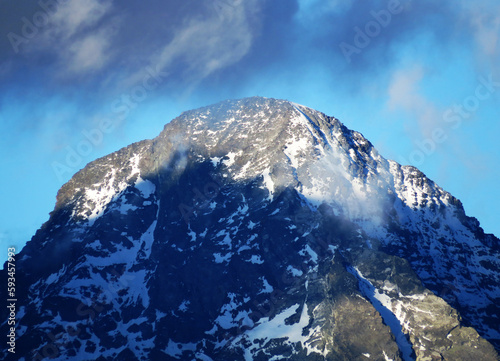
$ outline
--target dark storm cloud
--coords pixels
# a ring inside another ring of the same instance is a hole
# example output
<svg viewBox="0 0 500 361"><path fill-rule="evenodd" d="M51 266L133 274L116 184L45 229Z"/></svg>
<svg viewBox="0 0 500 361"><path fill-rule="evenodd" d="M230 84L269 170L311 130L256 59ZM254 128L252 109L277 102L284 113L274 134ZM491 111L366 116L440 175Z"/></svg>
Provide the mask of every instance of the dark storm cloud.
<svg viewBox="0 0 500 361"><path fill-rule="evenodd" d="M336 82L351 90L363 79L387 70L398 60L400 46L414 42L424 32L435 41L436 52L443 52L454 42L472 42L475 33L462 4L450 1L382 0L373 1L355 0L338 1L300 0L203 0L171 1L151 0L146 2L101 0L75 1L47 0L15 2L3 0L0 4L0 90L14 87L25 79L54 92L60 89L66 92L93 96L107 102L143 84L152 73L159 84L156 94L192 92L194 88L209 92L214 86L219 91L244 87L246 82L255 81L269 69L279 69L278 73L293 75L300 68L321 65Z"/></svg>
<svg viewBox="0 0 500 361"><path fill-rule="evenodd" d="M287 77L300 76L303 68L314 69L317 65L322 69L327 69L329 73L324 75L339 83L348 90L352 90L365 79L390 70L401 58L401 47L411 45L418 49L421 41L432 41L431 51L443 54L458 43L469 44L474 41L474 30L463 5L450 1L437 2L433 1L381 0L368 2L360 0L340 1L301 0L282 2L263 2L260 19L261 23L261 30L255 38L251 51L243 58L232 66L219 71L215 80L217 86L231 86L237 88L242 84L253 81L264 73L266 82L271 80L265 70L269 68L276 69L271 75Z"/></svg>
<svg viewBox="0 0 500 361"><path fill-rule="evenodd" d="M299 16L297 21L305 33L302 37L306 39L311 49L321 49L321 54L336 67L339 76L356 74L369 75L378 70L390 67L396 56L400 46L415 41L420 34L427 33L440 45L435 51L442 51L446 49L449 41L458 38L466 42L471 39L467 28L460 23L461 12L459 7L450 1L419 1L393 0L368 2L356 0L343 4L342 11L338 11L338 6L333 5L322 13L308 16L307 11Z"/></svg>
<svg viewBox="0 0 500 361"><path fill-rule="evenodd" d="M146 3L134 1L113 2L109 0L90 0L85 2L49 0L23 2L22 6L12 2L3 1L0 5L1 23L1 58L2 69L9 69L11 74L36 67L48 77L64 84L65 80L89 81L95 79L104 87L128 76L135 75L149 65L168 70L171 78L187 76L186 71L193 78L204 77L220 68L237 61L249 51L253 38L255 22L252 15L259 8L256 1L227 0L209 1L194 0L181 2L150 1Z"/></svg>
<svg viewBox="0 0 500 361"><path fill-rule="evenodd" d="M79 110L78 117L69 117L68 121L80 126L78 119L101 117L122 107L122 98L134 96L141 101L169 91L176 95L193 89L204 79L238 62L250 52L260 27L259 15L261 2L254 0L247 1L237 0L189 0L181 2L153 0L148 2L99 0L78 1L42 0L19 2L0 1L0 90L3 99L15 100L21 108L23 102L30 102L31 106L47 102L47 98L60 97L74 103ZM31 124L41 123L37 117L21 120Z"/></svg>

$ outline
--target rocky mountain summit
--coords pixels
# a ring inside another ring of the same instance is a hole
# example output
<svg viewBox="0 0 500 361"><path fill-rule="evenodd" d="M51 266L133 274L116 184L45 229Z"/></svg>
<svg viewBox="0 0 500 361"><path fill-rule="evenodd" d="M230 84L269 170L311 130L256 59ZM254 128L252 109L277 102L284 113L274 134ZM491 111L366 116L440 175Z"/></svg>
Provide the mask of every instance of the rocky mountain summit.
<svg viewBox="0 0 500 361"><path fill-rule="evenodd" d="M477 220L466 215L460 202L417 169L384 159L362 134L347 129L340 121L312 109L286 101L256 97L222 103L184 113L166 125L157 138L138 142L89 164L60 189L51 217L17 256L18 340L15 356L2 347L2 360L405 360L497 360L500 347L500 240L483 232ZM0 328L5 335L9 329L5 321ZM4 288L0 288L0 297L7 299ZM3 321L9 310L1 309Z"/></svg>

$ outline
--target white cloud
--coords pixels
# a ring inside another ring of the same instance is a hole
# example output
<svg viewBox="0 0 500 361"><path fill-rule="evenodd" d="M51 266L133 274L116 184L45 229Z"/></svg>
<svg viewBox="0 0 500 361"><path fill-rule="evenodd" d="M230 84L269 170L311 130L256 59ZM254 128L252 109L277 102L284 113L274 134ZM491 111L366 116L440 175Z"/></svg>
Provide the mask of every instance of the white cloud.
<svg viewBox="0 0 500 361"><path fill-rule="evenodd" d="M128 43L125 37L128 31L119 32L127 26L138 26L141 32L143 18L113 4L111 0L67 0L59 5L54 13L50 13L49 24L41 30L37 37L29 42L27 50L32 52L53 55L57 60L57 78L74 78L107 67L116 56L122 56L125 63L123 70L118 76L124 76L126 80L117 86L128 88L143 81L145 69L148 65L156 69L181 76L188 87L196 85L202 79L215 72L238 62L250 51L254 40L260 5L259 0L218 0L207 2L205 9L193 11L191 16L174 29L167 15L164 26L153 26L149 29L157 33L144 33L144 41L150 41L149 47L136 43ZM136 51L137 47L145 51ZM112 73L107 74L112 77Z"/></svg>
<svg viewBox="0 0 500 361"><path fill-rule="evenodd" d="M390 95L389 104L390 108L393 109L400 107L407 109L413 107L415 101L419 102L421 101L420 97L417 93L417 88L418 84L422 79L424 74L422 66L417 65L410 69L397 70L393 75L389 88L389 97Z"/></svg>
<svg viewBox="0 0 500 361"><path fill-rule="evenodd" d="M56 55L58 59L58 76L63 77L79 75L101 68L110 60L111 39L114 34L114 21L109 21L104 24L99 24L103 17L111 11L112 7L111 0L70 0L59 5L54 13L50 13L49 25L39 36L29 43L29 50L36 52L48 52Z"/></svg>
<svg viewBox="0 0 500 361"><path fill-rule="evenodd" d="M464 0L462 0L462 22L472 29L474 38L477 46L476 56L478 60L480 68L484 71L485 67L491 68L487 71L492 71L496 77L500 76L500 68L498 60L500 56L500 6L496 0L491 1L487 0L472 3Z"/></svg>
<svg viewBox="0 0 500 361"><path fill-rule="evenodd" d="M67 71L68 70L73 73L84 73L91 70L98 70L106 64L110 57L109 44L110 46L110 36L105 32L95 34L92 34L80 40L76 41L70 45L65 54Z"/></svg>
<svg viewBox="0 0 500 361"><path fill-rule="evenodd" d="M57 8L57 12L52 15L51 22L53 26L46 34L50 37L65 40L69 39L80 31L97 23L111 8L111 0L97 1L99 0L87 0L83 1L73 0L62 4Z"/></svg>
<svg viewBox="0 0 500 361"><path fill-rule="evenodd" d="M176 67L186 73L186 83L193 85L214 72L238 62L250 51L254 36L254 30L252 26L253 17L258 8L258 3L254 0L244 2L240 0L233 1L220 1L202 17L193 18L182 27L176 31L173 38L161 48L159 55L152 57L149 65L156 69L161 69L169 74ZM131 76L128 80L129 85L139 81L145 75L138 72Z"/></svg>
<svg viewBox="0 0 500 361"><path fill-rule="evenodd" d="M424 75L424 70L420 65L416 65L410 69L399 69L393 75L388 88L389 97L388 106L390 110L402 109L413 115L417 119L420 130L423 136L427 137L431 136L432 132L436 127L436 122L441 120L441 113L434 104L420 93L418 87Z"/></svg>
<svg viewBox="0 0 500 361"><path fill-rule="evenodd" d="M475 34L477 41L485 54L490 56L496 54L498 51L499 40L500 26L500 14L485 20L485 17L477 13L471 20L473 25L476 30Z"/></svg>

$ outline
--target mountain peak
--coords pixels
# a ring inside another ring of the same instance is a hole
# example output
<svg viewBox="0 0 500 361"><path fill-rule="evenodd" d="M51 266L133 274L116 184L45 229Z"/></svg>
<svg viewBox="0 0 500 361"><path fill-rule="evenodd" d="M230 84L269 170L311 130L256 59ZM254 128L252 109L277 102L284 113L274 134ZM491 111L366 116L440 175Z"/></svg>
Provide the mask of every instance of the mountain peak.
<svg viewBox="0 0 500 361"><path fill-rule="evenodd" d="M310 183L301 178L310 176L303 173L309 165L329 155L328 164L319 165L332 167L341 162L348 163L363 177L371 173L369 168L375 165L374 159L387 164L378 154L371 144L359 133L350 131L336 119L314 110L288 101L257 97L222 102L215 105L184 113L166 126L162 133L157 139L157 144L163 143L170 147L173 143L181 144L186 149L192 149L195 154L214 159L230 158L224 161L233 179L247 179L261 175L266 176L266 172L277 187L287 187L297 183Z"/></svg>
<svg viewBox="0 0 500 361"><path fill-rule="evenodd" d="M483 233L476 220L466 216L461 203L415 168L384 159L367 139L332 117L289 101L257 97L228 101L183 113L166 125L158 137L133 144L88 164L60 189L55 211L18 256L19 284L19 349L41 360L49 346L58 353L50 357L108 360L221 359L242 360L287 358L291 360L372 359L412 360L437 358L459 360L497 360L497 353L488 341L500 346L500 261L499 239ZM59 335L66 343L56 343L45 334Z"/></svg>

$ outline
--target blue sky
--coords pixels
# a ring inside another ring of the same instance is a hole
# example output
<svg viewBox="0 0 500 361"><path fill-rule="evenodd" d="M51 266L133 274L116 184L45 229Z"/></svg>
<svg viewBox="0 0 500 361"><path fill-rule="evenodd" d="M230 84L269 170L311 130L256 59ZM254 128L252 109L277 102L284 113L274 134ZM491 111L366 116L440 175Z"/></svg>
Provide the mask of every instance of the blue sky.
<svg viewBox="0 0 500 361"><path fill-rule="evenodd" d="M173 1L51 0L15 2L0 0L0 74L1 190L0 245L21 247L47 219L55 204L57 190L88 162L139 140L155 137L167 122L184 111L227 99L258 95L286 99L317 109L338 118L347 126L364 134L386 158L417 166L430 178L462 201L468 215L478 218L486 232L500 235L498 218L500 153L497 146L500 133L500 4L495 0L463 1L399 0L380 1L348 0L199 0Z"/></svg>

